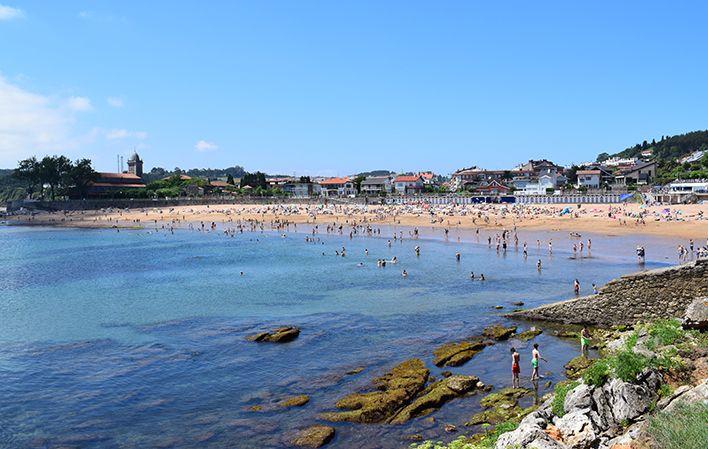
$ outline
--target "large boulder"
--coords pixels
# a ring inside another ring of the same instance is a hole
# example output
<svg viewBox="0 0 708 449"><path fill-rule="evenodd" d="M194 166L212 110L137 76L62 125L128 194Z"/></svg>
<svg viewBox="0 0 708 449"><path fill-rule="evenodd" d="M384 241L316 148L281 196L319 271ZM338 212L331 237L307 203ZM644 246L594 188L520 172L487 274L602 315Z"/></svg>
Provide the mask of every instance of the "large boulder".
<svg viewBox="0 0 708 449"><path fill-rule="evenodd" d="M433 362L436 366L458 366L462 365L471 359L476 354L482 350L487 344L480 340L476 340L474 341L466 341L447 343L437 348L433 352L435 358Z"/></svg>
<svg viewBox="0 0 708 449"><path fill-rule="evenodd" d="M315 425L302 430L297 435L292 441L293 446L316 449L323 446L331 441L335 434L335 429L329 426Z"/></svg>
<svg viewBox="0 0 708 449"><path fill-rule="evenodd" d="M564 411L567 413L580 409L589 409L592 404L592 392L589 386L585 384L580 384L567 393L564 403Z"/></svg>
<svg viewBox="0 0 708 449"><path fill-rule="evenodd" d="M463 395L470 391L474 390L480 378L473 376L454 375L432 384L418 397L387 421L393 424L401 424L406 422L414 417L427 413L440 407L450 400Z"/></svg>
<svg viewBox="0 0 708 449"><path fill-rule="evenodd" d="M588 415L589 409L584 410L575 410L567 414L555 421L555 425L560 432L564 442L570 449L588 449L595 442L599 435L599 430L595 426Z"/></svg>
<svg viewBox="0 0 708 449"><path fill-rule="evenodd" d="M491 338L498 341L505 340L509 339L516 331L517 327L515 326L505 327L499 324L494 324L496 325L489 326L484 329L482 333L483 337Z"/></svg>
<svg viewBox="0 0 708 449"><path fill-rule="evenodd" d="M660 406L664 406L664 410L668 412L672 411L681 404L690 404L699 402L703 402L704 404L708 404L708 379L704 379L700 384L692 388L684 389L678 394L672 395L671 400L666 404L660 404ZM676 392L679 392L678 388Z"/></svg>
<svg viewBox="0 0 708 449"><path fill-rule="evenodd" d="M262 342L285 343L295 340L300 335L300 329L293 326L287 326L275 329L270 332L263 332L251 335L247 337L247 340L257 342Z"/></svg>
<svg viewBox="0 0 708 449"><path fill-rule="evenodd" d="M683 327L693 329L704 330L708 329L708 298L704 297L703 298L699 298L690 303L683 318Z"/></svg>
<svg viewBox="0 0 708 449"><path fill-rule="evenodd" d="M363 423L373 423L384 422L394 416L397 412L410 403L424 388L429 376L429 371L420 359L409 359L392 368L389 372L373 381L374 392L355 393L345 396L336 403L336 407L345 411L324 413L320 416L326 420L336 422L345 421Z"/></svg>

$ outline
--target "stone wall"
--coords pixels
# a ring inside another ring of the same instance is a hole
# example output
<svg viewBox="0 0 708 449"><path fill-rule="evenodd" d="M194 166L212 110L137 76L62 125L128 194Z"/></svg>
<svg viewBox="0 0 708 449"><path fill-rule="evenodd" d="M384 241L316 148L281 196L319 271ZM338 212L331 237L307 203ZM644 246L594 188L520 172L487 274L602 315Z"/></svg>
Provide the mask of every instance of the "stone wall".
<svg viewBox="0 0 708 449"><path fill-rule="evenodd" d="M600 326L609 326L623 324L627 325L651 319L683 316L689 304L695 299L708 296L708 260L704 259L672 267L651 270L623 276L608 283L597 294L554 303L528 310L510 314L508 317L557 322L568 324L584 324Z"/></svg>

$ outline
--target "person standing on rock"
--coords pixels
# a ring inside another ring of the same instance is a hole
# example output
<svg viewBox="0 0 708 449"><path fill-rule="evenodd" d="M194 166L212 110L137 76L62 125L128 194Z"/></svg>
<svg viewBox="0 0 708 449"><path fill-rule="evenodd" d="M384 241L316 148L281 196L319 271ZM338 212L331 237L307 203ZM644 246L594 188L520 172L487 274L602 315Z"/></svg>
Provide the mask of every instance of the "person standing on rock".
<svg viewBox="0 0 708 449"><path fill-rule="evenodd" d="M513 346L511 349L512 361L512 388L520 388L520 355Z"/></svg>
<svg viewBox="0 0 708 449"><path fill-rule="evenodd" d="M531 381L533 382L542 377L539 374L539 359L547 362L546 358L541 357L538 348L539 346L536 342L533 346L531 364L532 362L532 372Z"/></svg>

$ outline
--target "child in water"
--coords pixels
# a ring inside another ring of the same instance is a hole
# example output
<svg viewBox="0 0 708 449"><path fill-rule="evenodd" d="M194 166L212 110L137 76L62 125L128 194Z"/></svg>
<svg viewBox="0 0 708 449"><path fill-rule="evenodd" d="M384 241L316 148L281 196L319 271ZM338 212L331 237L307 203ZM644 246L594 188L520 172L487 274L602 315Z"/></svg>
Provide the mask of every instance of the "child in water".
<svg viewBox="0 0 708 449"><path fill-rule="evenodd" d="M512 362L512 388L520 388L520 366L519 362L521 357L514 347L511 348Z"/></svg>

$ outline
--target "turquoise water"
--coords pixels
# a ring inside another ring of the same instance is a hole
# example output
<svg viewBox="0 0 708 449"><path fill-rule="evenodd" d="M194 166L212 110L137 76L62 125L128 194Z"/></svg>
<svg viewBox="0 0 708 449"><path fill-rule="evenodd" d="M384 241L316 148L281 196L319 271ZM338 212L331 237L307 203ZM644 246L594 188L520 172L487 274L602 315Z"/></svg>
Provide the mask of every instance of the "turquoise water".
<svg viewBox="0 0 708 449"><path fill-rule="evenodd" d="M627 257L570 258L568 238L556 235L554 254L549 257L544 243L539 251L531 234L527 261L512 246L504 255L487 247L486 236L451 235L448 242L428 231L423 239L386 243L388 239L319 234L317 243L306 242L303 233L243 233L229 238L221 232L175 232L56 229L0 226L0 447L15 448L45 447L108 448L174 447L179 448L286 447L293 431L318 422L317 413L331 410L338 397L365 386L375 376L408 357L420 357L430 365L432 349L443 342L474 334L492 322L505 321L494 307L520 300L531 306L572 296L572 279L579 278L585 295L594 281L599 286L618 275L639 269L632 255L633 238L593 239L593 250L601 254L622 246ZM406 435L438 436L445 422L460 424L477 409L478 397L459 399L435 414L435 424L419 419L402 426L336 424L337 436L331 447L402 447ZM530 343L512 342L490 347L455 372L478 375L484 382L502 386L508 384L507 357L510 343L530 352ZM562 364L578 351L574 342L560 340L545 334L537 339L550 362L545 368L550 381L562 380ZM303 334L287 345L260 345L244 341L245 335L282 324L300 325ZM285 411L269 408L285 395L310 394L311 402L304 407ZM374 261L395 256L400 263L379 268ZM469 281L469 271L486 274L487 282ZM343 374L356 365L367 368L355 377ZM248 407L263 404L266 411L254 413ZM534 265L539 257L544 263L540 274ZM345 245L347 257L334 256ZM421 246L421 257L415 257L413 247ZM455 262L454 253L461 252L461 262ZM658 262L648 262L646 268L662 265Z"/></svg>

